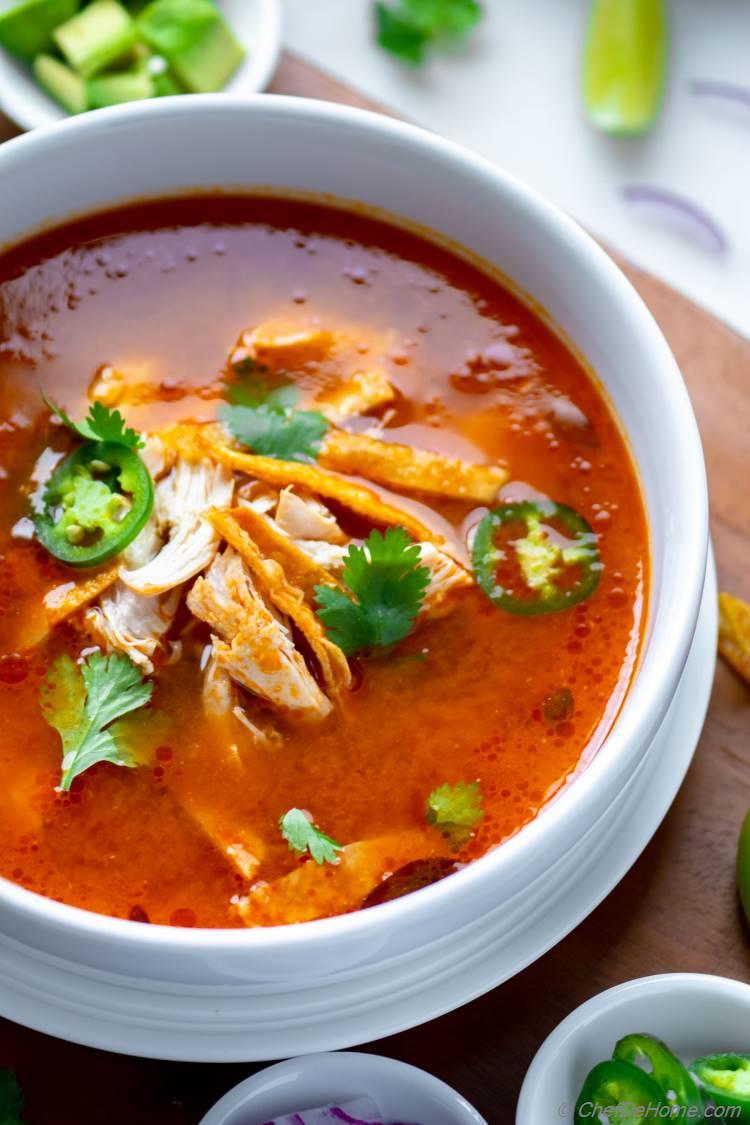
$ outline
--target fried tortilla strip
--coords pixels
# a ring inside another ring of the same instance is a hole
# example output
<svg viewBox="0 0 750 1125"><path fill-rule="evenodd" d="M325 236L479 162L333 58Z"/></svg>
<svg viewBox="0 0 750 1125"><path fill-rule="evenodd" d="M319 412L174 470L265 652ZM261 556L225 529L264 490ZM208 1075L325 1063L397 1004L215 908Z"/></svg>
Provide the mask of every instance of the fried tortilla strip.
<svg viewBox="0 0 750 1125"><path fill-rule="evenodd" d="M337 865L319 865L313 862L303 863L287 875L269 884L259 884L250 890L247 900L238 907L245 925L255 927L316 920L357 910L372 891L389 875L409 863L447 853L447 845L438 832L426 830L410 830L348 845L341 851Z"/></svg>
<svg viewBox="0 0 750 1125"><path fill-rule="evenodd" d="M432 542L439 546L445 543L444 537L431 529L407 510L398 508L381 499L374 491L349 479L323 470L316 465L261 456L236 450L222 440L217 427L174 427L167 440L182 450L184 456L194 459L206 456L233 470L281 487L296 485L314 494L338 503L375 524L390 526L401 526L416 539Z"/></svg>
<svg viewBox="0 0 750 1125"><path fill-rule="evenodd" d="M119 565L112 565L91 575L79 582L65 583L53 588L44 595L43 602L50 625L56 625L88 605L116 583L119 572Z"/></svg>
<svg viewBox="0 0 750 1125"><path fill-rule="evenodd" d="M325 437L319 457L320 464L330 469L363 477L390 488L411 491L480 503L491 503L508 477L508 471L499 466L474 464L430 451L414 449L408 446L379 440L370 436L332 429Z"/></svg>
<svg viewBox="0 0 750 1125"><path fill-rule="evenodd" d="M188 609L198 618L206 622L218 636L213 638L213 649L218 666L225 669L236 682L281 710L303 717L324 718L332 709L331 703L318 686L293 641L288 625L263 599L240 557L231 547L216 557L204 577L197 579L187 598Z"/></svg>
<svg viewBox="0 0 750 1125"><path fill-rule="evenodd" d="M342 650L329 639L318 617L304 599L304 590L290 581L284 568L277 560L264 557L258 545L245 528L248 521L267 522L249 509L240 508L227 512L215 510L208 513L207 517L216 531L242 558L256 580L264 598L273 603L277 610L295 624L307 641L319 665L324 684L329 693L335 696L351 686L352 679L348 661ZM314 564L288 541L294 552L299 553L309 570Z"/></svg>
<svg viewBox="0 0 750 1125"><path fill-rule="evenodd" d="M721 655L746 682L750 684L750 604L727 593L720 593L719 598L719 631L718 648Z"/></svg>
<svg viewBox="0 0 750 1125"><path fill-rule="evenodd" d="M383 370L378 367L355 372L351 378L323 391L315 397L313 406L332 422L338 424L350 417L367 414L371 410L391 402L396 398L396 391Z"/></svg>
<svg viewBox="0 0 750 1125"><path fill-rule="evenodd" d="M314 587L321 584L337 584L333 574L307 554L302 544L294 541L281 531L274 521L250 508L234 507L229 513L237 525L253 540L263 557L277 563L283 570L289 582L300 589L307 598L314 598Z"/></svg>
<svg viewBox="0 0 750 1125"><path fill-rule="evenodd" d="M275 327L271 325L262 325L257 328L244 332L230 356L230 364L235 365L251 360L273 371L298 369L308 363L321 361L330 353L335 341L334 333L318 327L292 328Z"/></svg>

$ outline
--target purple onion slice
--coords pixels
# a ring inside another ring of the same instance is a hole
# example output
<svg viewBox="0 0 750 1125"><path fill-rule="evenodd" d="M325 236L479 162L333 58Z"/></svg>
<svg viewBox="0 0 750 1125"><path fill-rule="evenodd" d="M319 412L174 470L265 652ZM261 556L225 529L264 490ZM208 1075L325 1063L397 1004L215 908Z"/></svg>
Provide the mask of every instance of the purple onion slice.
<svg viewBox="0 0 750 1125"><path fill-rule="evenodd" d="M692 93L697 96L715 98L729 101L750 108L750 87L739 84L717 80L705 79L695 79L690 81L689 88Z"/></svg>
<svg viewBox="0 0 750 1125"><path fill-rule="evenodd" d="M714 253L723 254L729 249L729 242L723 230L718 224L705 210L688 198L664 188L645 184L634 184L623 187L623 196L629 203L649 205L678 220L682 226L689 230Z"/></svg>
<svg viewBox="0 0 750 1125"><path fill-rule="evenodd" d="M264 1125L332 1125L337 1122L341 1125L386 1125L375 1103L368 1097L361 1097L339 1106L331 1106L314 1108L278 1118Z"/></svg>

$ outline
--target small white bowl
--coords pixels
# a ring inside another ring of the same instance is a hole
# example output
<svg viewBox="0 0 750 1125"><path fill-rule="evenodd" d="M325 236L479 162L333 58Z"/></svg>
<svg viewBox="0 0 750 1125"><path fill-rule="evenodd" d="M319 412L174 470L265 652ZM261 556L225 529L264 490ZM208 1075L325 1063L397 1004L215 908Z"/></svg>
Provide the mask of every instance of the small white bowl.
<svg viewBox="0 0 750 1125"><path fill-rule="evenodd" d="M260 1125L276 1117L321 1106L340 1104L366 1095L374 1101L387 1121L413 1122L417 1125L487 1125L484 1118L457 1092L425 1071L389 1058L361 1053L328 1053L295 1058L264 1069L232 1089L207 1114L200 1125Z"/></svg>
<svg viewBox="0 0 750 1125"><path fill-rule="evenodd" d="M576 1100L589 1071L598 1063L610 1056L617 1041L629 1033L649 1033L665 1041L680 1058L688 1062L703 1055L732 1051L750 1051L750 985L721 977L689 974L666 974L638 979L604 992L578 1008L557 1027L540 1048L526 1075L517 1108L516 1125L539 1125L544 1122L572 1120Z"/></svg>
<svg viewBox="0 0 750 1125"><path fill-rule="evenodd" d="M282 25L281 0L219 0L219 4L237 37L248 50L245 60L227 85L226 90L242 96L257 93L268 87L277 67L281 48L281 29ZM23 129L29 130L63 120L70 116L38 86L28 65L14 58L0 47L0 109ZM0 12L12 6L19 0L0 0Z"/></svg>

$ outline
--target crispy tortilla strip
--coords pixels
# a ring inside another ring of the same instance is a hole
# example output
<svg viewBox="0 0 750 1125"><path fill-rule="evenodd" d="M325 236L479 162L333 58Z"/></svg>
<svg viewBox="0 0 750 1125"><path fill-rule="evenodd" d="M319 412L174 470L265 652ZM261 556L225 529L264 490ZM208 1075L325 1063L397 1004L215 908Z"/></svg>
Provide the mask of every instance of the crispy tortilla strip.
<svg viewBox="0 0 750 1125"><path fill-rule="evenodd" d="M112 565L91 575L79 582L66 583L53 588L44 595L44 605L50 625L53 626L82 609L114 585L118 578L119 569L118 565Z"/></svg>
<svg viewBox="0 0 750 1125"><path fill-rule="evenodd" d="M383 370L379 368L373 368L355 372L351 378L323 391L316 396L313 405L331 421L337 424L353 416L363 415L376 408L393 401L396 396L396 391Z"/></svg>
<svg viewBox="0 0 750 1125"><path fill-rule="evenodd" d="M719 631L718 648L721 655L746 682L750 684L750 604L727 593L720 593L719 598Z"/></svg>
<svg viewBox="0 0 750 1125"><path fill-rule="evenodd" d="M257 328L244 332L230 356L230 363L234 365L241 364L249 359L271 370L295 370L311 362L318 362L326 358L334 345L335 337L330 331L317 327L295 328L275 327L271 325L262 325Z"/></svg>
<svg viewBox="0 0 750 1125"><path fill-rule="evenodd" d="M369 488L311 464L276 459L235 450L222 439L220 430L213 426L180 426L172 429L164 439L172 446L176 446L186 458L194 460L209 457L230 469L281 487L295 485L324 498L338 503L375 524L390 526L401 526L416 539L432 542L439 546L445 543L443 536L429 528L407 510L398 508L383 500Z"/></svg>
<svg viewBox="0 0 750 1125"><path fill-rule="evenodd" d="M324 718L332 709L331 701L321 691L296 647L286 623L262 598L240 557L231 547L216 557L204 577L198 578L188 596L187 603L191 612L210 626L219 636L212 639L217 666L225 669L234 680L253 694L260 696L281 710L303 717Z"/></svg>
<svg viewBox="0 0 750 1125"><path fill-rule="evenodd" d="M321 465L334 470L363 477L390 488L412 491L481 503L491 503L508 477L508 472L499 466L473 464L430 451L414 449L400 444L385 442L364 434L356 434L334 429L329 431L324 440L319 459Z"/></svg>
<svg viewBox="0 0 750 1125"><path fill-rule="evenodd" d="M308 598L313 599L315 586L322 584L337 584L331 571L322 566L306 553L302 544L296 543L281 531L273 520L249 508L235 507L228 512L239 527L253 540L263 557L274 561L282 568L289 582L300 589Z"/></svg>
<svg viewBox="0 0 750 1125"><path fill-rule="evenodd" d="M446 853L446 845L439 833L426 830L412 830L351 844L344 848L337 865L304 862L289 874L269 884L259 884L250 890L247 900L239 906L240 914L246 925L255 927L309 921L357 910L370 893L388 876L408 863Z"/></svg>
<svg viewBox="0 0 750 1125"><path fill-rule="evenodd" d="M248 509L237 509L229 512L215 510L208 513L207 517L217 533L225 539L239 554L256 579L262 595L295 624L307 641L319 665L324 684L329 693L335 696L351 686L352 679L348 661L342 650L329 639L319 619L304 599L304 590L291 583L284 568L278 561L264 557L257 544L240 522L248 515L257 521L264 522L262 517ZM311 560L302 555L308 565Z"/></svg>

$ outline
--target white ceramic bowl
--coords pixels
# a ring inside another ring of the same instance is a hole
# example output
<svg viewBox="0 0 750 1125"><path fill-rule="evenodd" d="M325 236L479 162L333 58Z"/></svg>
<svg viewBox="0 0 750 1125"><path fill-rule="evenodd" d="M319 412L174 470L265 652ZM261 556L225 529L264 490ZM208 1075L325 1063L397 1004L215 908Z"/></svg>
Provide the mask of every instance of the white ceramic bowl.
<svg viewBox="0 0 750 1125"><path fill-rule="evenodd" d="M334 980L341 984L379 964L396 965L433 947L460 957L468 931L481 943L483 921L493 915L496 940L519 944L505 977L528 961L522 937L541 901L550 898L558 866L596 859L605 846L613 849L612 870L620 871L620 857L610 827L646 776L644 764L684 674L703 592L708 544L706 483L700 442L686 390L672 356L655 323L636 293L603 251L574 223L493 165L427 132L390 119L330 104L267 96L253 100L212 94L105 110L18 138L0 148L0 181L3 185L0 245L15 241L39 226L134 197L217 187L327 194L365 204L410 225L422 224L505 274L520 291L530 292L596 369L627 430L641 470L652 538L652 593L644 654L635 683L602 750L575 783L517 836L464 871L414 895L358 914L275 930L229 931L180 930L95 916L37 896L16 885L0 881L0 942L26 965L12 969L24 998L0 998L0 1013L61 1034L136 1052L211 1058L268 1057L278 1042L262 1022L277 1026L283 1013L269 1014L272 994L286 1014L300 1011L300 990ZM142 1031L158 1018L132 989L159 990L159 1013L172 1012L174 1032L159 1040ZM712 658L709 654L695 698L699 701L688 740L688 758L700 727ZM81 1026L94 1001L82 993L85 981L102 985L95 1032ZM254 1023L267 1046L246 1046L230 1032ZM109 1036L115 1001L105 988L117 989L122 1028ZM578 920L581 912L542 939L538 952ZM215 1045L209 1023L220 1010L225 1023ZM187 1026L195 1030L192 1047L173 1046ZM420 1021L423 1009L416 1007L401 1017L401 1026ZM322 1001L317 997L304 1017L314 1026ZM351 1030L325 1045L352 1045ZM668 796L648 828L652 832L669 804ZM236 1014L244 996L243 1024Z"/></svg>
<svg viewBox="0 0 750 1125"><path fill-rule="evenodd" d="M276 1117L321 1106L340 1104L367 1095L375 1102L386 1121L413 1122L419 1125L486 1125L485 1119L455 1090L421 1069L389 1058L361 1053L332 1053L304 1056L264 1069L230 1090L209 1112L199 1125L261 1125Z"/></svg>
<svg viewBox="0 0 750 1125"><path fill-rule="evenodd" d="M247 50L247 56L226 87L227 92L238 95L252 95L265 89L270 82L277 67L281 49L281 27L282 23L281 0L218 0L237 37ZM62 121L69 115L38 86L28 66L0 48L0 109L23 129L28 130ZM0 0L0 11L14 6L19 0Z"/></svg>
<svg viewBox="0 0 750 1125"><path fill-rule="evenodd" d="M737 981L708 975L667 974L634 980L596 996L568 1016L546 1040L535 1057L526 1075L517 1110L516 1125L539 1125L543 1122L572 1120L575 1103L587 1075L594 1065L610 1056L617 1041L628 1034L646 1032L664 1040L680 1058L687 1062L708 1054L735 1051L750 1052L750 986Z"/></svg>

